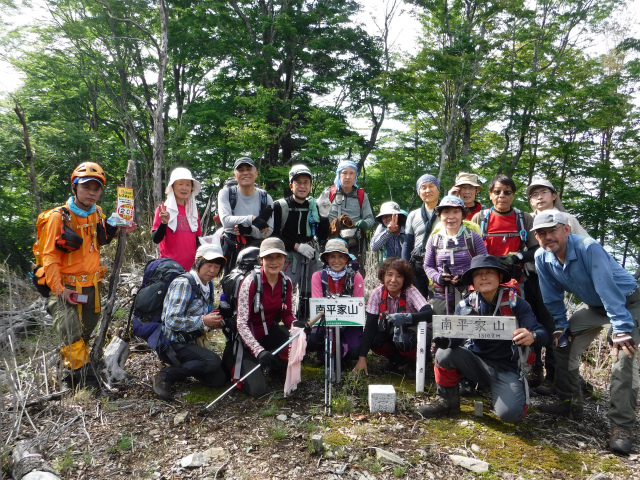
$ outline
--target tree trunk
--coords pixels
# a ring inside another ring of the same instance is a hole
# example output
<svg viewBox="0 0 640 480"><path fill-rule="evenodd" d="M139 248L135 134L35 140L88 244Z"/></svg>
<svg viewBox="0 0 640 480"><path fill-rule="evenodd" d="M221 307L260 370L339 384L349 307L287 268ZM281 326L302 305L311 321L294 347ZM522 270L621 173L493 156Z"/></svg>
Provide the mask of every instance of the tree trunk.
<svg viewBox="0 0 640 480"><path fill-rule="evenodd" d="M30 143L30 139L25 118L18 106L16 104L14 111L18 117L23 129L25 152L25 157L29 168L28 175L31 185L33 196L35 200L36 211L36 215L39 215L42 211L40 203L37 181L33 160L33 155Z"/></svg>
<svg viewBox="0 0 640 480"><path fill-rule="evenodd" d="M96 365L101 365L105 338L113 313L118 288L120 272L124 258L124 252L126 241L126 231L125 227L119 227L119 230L117 239L118 243L117 248L113 263L113 269L109 278L109 289L106 303L101 320L99 332L91 352L91 361ZM135 175L135 162L129 159L128 164L127 172L125 176L125 187L131 188L134 175Z"/></svg>
<svg viewBox="0 0 640 480"><path fill-rule="evenodd" d="M164 124L163 120L164 108L164 76L168 60L167 50L168 36L168 14L167 14L164 0L160 0L159 5L159 11L161 27L161 42L158 54L157 97L154 128L154 199L155 205L159 205L162 201L163 196L162 187L162 172L164 160Z"/></svg>

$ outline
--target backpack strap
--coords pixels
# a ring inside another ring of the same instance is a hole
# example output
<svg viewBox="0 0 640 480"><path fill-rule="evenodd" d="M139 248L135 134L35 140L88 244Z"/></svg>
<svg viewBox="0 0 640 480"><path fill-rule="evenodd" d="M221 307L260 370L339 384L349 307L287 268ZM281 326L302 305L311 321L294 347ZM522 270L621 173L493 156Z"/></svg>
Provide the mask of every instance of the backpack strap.
<svg viewBox="0 0 640 480"><path fill-rule="evenodd" d="M263 213L262 212L267 205L267 193L265 190L257 188L260 192L260 206L259 213Z"/></svg>
<svg viewBox="0 0 640 480"><path fill-rule="evenodd" d="M364 199L364 193L365 195L364 189L358 187L357 191L357 195L359 203L360 209L362 210L363 203Z"/></svg>
<svg viewBox="0 0 640 480"><path fill-rule="evenodd" d="M329 201L332 202L333 202L337 192L337 188L335 185L331 185L329 193Z"/></svg>
<svg viewBox="0 0 640 480"><path fill-rule="evenodd" d="M322 294L324 298L328 298L330 294L329 293L328 278L328 274L323 268L320 273L321 279L322 290Z"/></svg>
<svg viewBox="0 0 640 480"><path fill-rule="evenodd" d="M488 233L488 225L491 211L494 207L489 208L491 209L481 211L479 219L480 221L482 236L484 241L488 237L503 237L505 238L520 237L520 250L525 250L526 248L527 232L524 219L524 212L517 208L513 207L514 212L516 216L516 224L517 232L505 233Z"/></svg>
<svg viewBox="0 0 640 480"><path fill-rule="evenodd" d="M281 221L280 230L281 232L283 228L284 229L289 213L289 206L286 200L286 199L282 198L282 199L277 200L277 202L280 206L281 210Z"/></svg>
<svg viewBox="0 0 640 480"><path fill-rule="evenodd" d="M260 313L264 331L266 336L268 333L268 328L266 322L266 318L264 312L264 308L261 302L262 288L262 284L260 276L260 269L254 268L251 273L252 277L252 281L254 285L255 291L254 289L253 309L254 313Z"/></svg>
<svg viewBox="0 0 640 480"><path fill-rule="evenodd" d="M464 246L458 246L449 248L444 245L440 246L440 241L444 239L444 237L440 231L437 232L432 235L432 245L435 262L437 266L437 256L439 249L449 253L452 257L455 251L466 250L472 258L476 256L475 246L473 240L473 233L470 229L466 228L463 232Z"/></svg>
<svg viewBox="0 0 640 480"><path fill-rule="evenodd" d="M225 187L228 189L228 197L231 210L234 211L237 203L237 186L235 185Z"/></svg>

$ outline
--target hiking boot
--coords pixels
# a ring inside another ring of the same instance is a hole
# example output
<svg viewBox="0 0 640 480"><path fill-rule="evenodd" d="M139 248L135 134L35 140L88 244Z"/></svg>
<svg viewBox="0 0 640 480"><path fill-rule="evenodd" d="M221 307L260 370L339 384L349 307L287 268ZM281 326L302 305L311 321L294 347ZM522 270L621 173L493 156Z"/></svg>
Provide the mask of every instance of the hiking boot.
<svg viewBox="0 0 640 480"><path fill-rule="evenodd" d="M594 391L594 385L590 382L586 381L581 375L580 377L580 386L583 393L590 397L593 397Z"/></svg>
<svg viewBox="0 0 640 480"><path fill-rule="evenodd" d="M459 387L460 395L466 397L475 395L476 385L471 383L471 381L465 377L462 377L459 382Z"/></svg>
<svg viewBox="0 0 640 480"><path fill-rule="evenodd" d="M610 444L610 449L614 452L620 454L627 455L631 452L632 444L631 430L623 427L617 426L613 426L611 431Z"/></svg>
<svg viewBox="0 0 640 480"><path fill-rule="evenodd" d="M566 400L562 400L552 403L545 403L538 405L538 410L548 414L568 417L578 421L584 419L583 405L568 399Z"/></svg>
<svg viewBox="0 0 640 480"><path fill-rule="evenodd" d="M432 401L419 407L418 412L425 418L435 418L460 413L460 404L454 405L449 401L437 395Z"/></svg>
<svg viewBox="0 0 640 480"><path fill-rule="evenodd" d="M155 374L152 378L152 388L155 394L162 399L166 401L172 401L172 396L170 390L172 383L164 379L160 372Z"/></svg>
<svg viewBox="0 0 640 480"><path fill-rule="evenodd" d="M545 378L544 382L540 385L534 388L534 390L538 395L545 396L549 396L555 394L554 379Z"/></svg>
<svg viewBox="0 0 640 480"><path fill-rule="evenodd" d="M528 381L530 388L535 388L539 386L543 383L544 379L544 370L542 365L534 365L528 375Z"/></svg>

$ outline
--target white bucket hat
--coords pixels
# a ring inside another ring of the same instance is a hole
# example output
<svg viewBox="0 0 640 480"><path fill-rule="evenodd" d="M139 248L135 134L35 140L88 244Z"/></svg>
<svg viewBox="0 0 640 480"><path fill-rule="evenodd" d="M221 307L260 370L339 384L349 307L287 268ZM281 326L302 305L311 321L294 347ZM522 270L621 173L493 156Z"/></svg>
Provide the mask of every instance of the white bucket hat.
<svg viewBox="0 0 640 480"><path fill-rule="evenodd" d="M171 173L169 182L164 192L168 195L174 183L179 180L192 180L193 190L192 195L195 196L200 192L202 187L201 182L193 178L192 173L187 168L179 167L174 169Z"/></svg>

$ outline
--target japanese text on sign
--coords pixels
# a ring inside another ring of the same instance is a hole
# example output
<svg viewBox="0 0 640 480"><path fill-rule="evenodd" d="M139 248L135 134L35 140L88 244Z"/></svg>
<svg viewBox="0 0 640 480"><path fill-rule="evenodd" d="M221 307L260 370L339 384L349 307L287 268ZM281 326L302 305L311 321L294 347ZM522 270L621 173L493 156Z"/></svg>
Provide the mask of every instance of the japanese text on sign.
<svg viewBox="0 0 640 480"><path fill-rule="evenodd" d="M512 340L514 331L518 328L516 318L512 316L472 316L450 315L433 315L433 337L464 338L482 339L503 340Z"/></svg>
<svg viewBox="0 0 640 480"><path fill-rule="evenodd" d="M340 297L336 298L310 298L310 308L312 317L324 310L327 326L364 326L365 322L365 305L364 298L360 297Z"/></svg>
<svg viewBox="0 0 640 480"><path fill-rule="evenodd" d="M119 218L118 225L128 225L133 218L134 210L134 203L133 188L117 187L117 197L118 195L116 213Z"/></svg>

